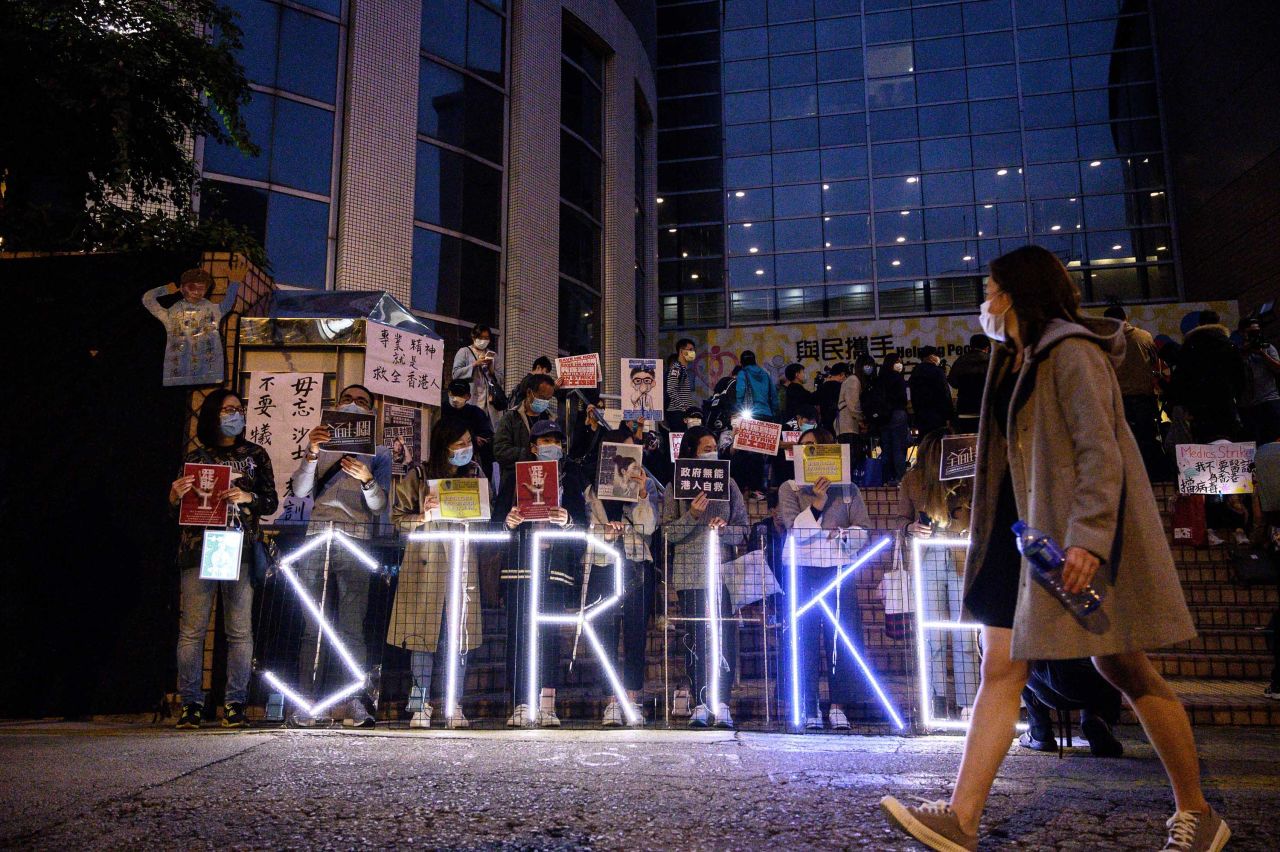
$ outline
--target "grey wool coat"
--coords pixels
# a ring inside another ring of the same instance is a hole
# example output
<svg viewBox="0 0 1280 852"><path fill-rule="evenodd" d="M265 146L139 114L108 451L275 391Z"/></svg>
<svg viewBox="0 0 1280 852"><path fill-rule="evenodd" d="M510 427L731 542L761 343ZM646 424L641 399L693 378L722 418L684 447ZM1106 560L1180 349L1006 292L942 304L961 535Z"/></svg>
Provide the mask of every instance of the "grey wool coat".
<svg viewBox="0 0 1280 852"><path fill-rule="evenodd" d="M676 590L705 589L707 585L707 551L710 539L708 523L713 518L724 518L727 524L719 533L721 565L733 558L734 548L746 541L750 523L743 498L737 484L730 480L730 501L710 501L702 519L694 518L690 510L692 500L674 498L674 485L668 487L664 496L661 528L664 532L669 555L668 580Z"/></svg>
<svg viewBox="0 0 1280 852"><path fill-rule="evenodd" d="M1082 624L1032 577L1029 562L1022 560L1012 641L1013 659L1068 659L1158 648L1194 638L1195 632L1140 453L1124 417L1122 399L1114 368L1124 359L1123 323L1111 319L1085 318L1079 323L1051 320L1041 340L1026 352L1010 406L1006 441L993 417L995 389L1013 365L1013 350L997 346L989 367L980 419L969 556L965 576L966 597L982 568L991 537L1013 533L993 528L999 488L1009 470L1019 517L1053 537L1063 548L1082 547L1102 560L1092 586L1105 596L1102 606Z"/></svg>

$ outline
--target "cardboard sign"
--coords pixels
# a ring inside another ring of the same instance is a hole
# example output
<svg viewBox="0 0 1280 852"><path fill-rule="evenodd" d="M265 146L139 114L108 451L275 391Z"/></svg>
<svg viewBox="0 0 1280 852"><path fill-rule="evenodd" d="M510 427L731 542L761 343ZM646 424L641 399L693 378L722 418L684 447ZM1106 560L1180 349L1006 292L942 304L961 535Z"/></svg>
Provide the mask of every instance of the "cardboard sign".
<svg viewBox="0 0 1280 852"><path fill-rule="evenodd" d="M684 434L683 432L673 432L669 434L670 442L670 459L673 463L677 460L682 442Z"/></svg>
<svg viewBox="0 0 1280 852"><path fill-rule="evenodd" d="M431 405L440 405L442 399L443 341L370 320L366 324L366 339L363 383L374 393Z"/></svg>
<svg viewBox="0 0 1280 852"><path fill-rule="evenodd" d="M622 418L628 420L660 420L663 415L663 379L660 362L656 359L624 358L621 362Z"/></svg>
<svg viewBox="0 0 1280 852"><path fill-rule="evenodd" d="M784 430L781 434L781 441L784 447L784 458L788 461L794 461L794 446L798 443L803 432L796 430Z"/></svg>
<svg viewBox="0 0 1280 852"><path fill-rule="evenodd" d="M195 478L192 489L183 496L179 509L179 524L186 525L225 527L227 523L227 500L215 496L231 487L232 468L227 465L185 463L183 474Z"/></svg>
<svg viewBox="0 0 1280 852"><path fill-rule="evenodd" d="M734 434L733 449L748 451L773 456L777 454L781 438L782 428L780 424L757 420L744 419L740 420L739 425Z"/></svg>
<svg viewBox="0 0 1280 852"><path fill-rule="evenodd" d="M421 446L421 434L422 412L419 408L388 403L383 404L383 415L382 444L391 451L393 476L402 476L417 462L422 459Z"/></svg>
<svg viewBox="0 0 1280 852"><path fill-rule="evenodd" d="M516 507L526 520L542 520L547 518L551 510L559 507L559 461L525 461L516 463Z"/></svg>
<svg viewBox="0 0 1280 852"><path fill-rule="evenodd" d="M730 500L731 489L730 485L729 460L714 460L678 459L675 463L673 481L674 495L676 499L693 499L700 493L705 493L710 501L725 502Z"/></svg>
<svg viewBox="0 0 1280 852"><path fill-rule="evenodd" d="M942 439L942 445L939 478L943 480L970 478L976 475L976 456L977 434L966 434L965 435L947 436Z"/></svg>
<svg viewBox="0 0 1280 852"><path fill-rule="evenodd" d="M560 387L566 389L597 388L601 377L600 364L600 357L598 353L593 354L556 358L556 372Z"/></svg>
<svg viewBox="0 0 1280 852"><path fill-rule="evenodd" d="M849 446L845 444L807 444L796 446L793 460L795 480L797 484L813 485L824 476L830 483L848 483L852 482Z"/></svg>
<svg viewBox="0 0 1280 852"><path fill-rule="evenodd" d="M320 406L324 385L324 373L278 373L253 371L250 376L246 401L248 408L246 434L247 439L267 449L281 491L279 508L275 514L261 518L261 523L302 523L308 519L313 501L311 497L299 497L293 494L290 476L306 453L310 431L320 423L321 411Z"/></svg>
<svg viewBox="0 0 1280 852"><path fill-rule="evenodd" d="M204 534L202 547L199 578L203 580L224 581L238 581L240 576L243 541L243 532L239 529L207 529Z"/></svg>
<svg viewBox="0 0 1280 852"><path fill-rule="evenodd" d="M465 478L428 480L430 492L439 498L439 508L426 513L426 520L487 520L491 518L488 484L486 479L477 477Z"/></svg>
<svg viewBox="0 0 1280 852"><path fill-rule="evenodd" d="M1253 493L1256 444L1252 442L1224 443L1213 444L1180 444L1176 446L1179 492L1183 494L1208 494L1221 495Z"/></svg>
<svg viewBox="0 0 1280 852"><path fill-rule="evenodd" d="M333 410L324 410L321 415L321 425L329 427L332 438L320 446L323 450L338 453L349 453L370 456L374 454L374 427L377 415L370 413L356 413Z"/></svg>
<svg viewBox="0 0 1280 852"><path fill-rule="evenodd" d="M639 494L646 480L642 459L642 446L631 444L602 443L600 447L599 462L596 484L596 495L603 500L613 500L627 502L636 502L640 499Z"/></svg>

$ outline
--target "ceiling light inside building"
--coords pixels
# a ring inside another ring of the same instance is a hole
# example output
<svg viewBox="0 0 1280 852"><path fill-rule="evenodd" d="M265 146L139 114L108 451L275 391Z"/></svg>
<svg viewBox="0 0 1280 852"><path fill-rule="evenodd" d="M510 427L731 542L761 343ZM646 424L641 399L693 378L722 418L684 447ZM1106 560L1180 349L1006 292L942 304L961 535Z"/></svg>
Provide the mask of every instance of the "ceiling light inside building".
<svg viewBox="0 0 1280 852"><path fill-rule="evenodd" d="M972 261L973 259L971 255L966 255L964 256L963 256L962 260L966 262Z"/></svg>
<svg viewBox="0 0 1280 852"><path fill-rule="evenodd" d="M914 184L920 181L918 177L913 176L907 178L906 181L909 184Z"/></svg>
<svg viewBox="0 0 1280 852"><path fill-rule="evenodd" d="M753 246L749 248L749 253L753 254L758 252L758 247Z"/></svg>
<svg viewBox="0 0 1280 852"><path fill-rule="evenodd" d="M1058 231L1061 229L1061 225L1056 224L1052 226L1051 227L1051 231Z"/></svg>
<svg viewBox="0 0 1280 852"><path fill-rule="evenodd" d="M743 191L736 191L733 195L737 198L741 198L745 196L745 192Z"/></svg>
<svg viewBox="0 0 1280 852"><path fill-rule="evenodd" d="M656 197L656 204L660 204L664 203L664 198L660 197Z"/></svg>
<svg viewBox="0 0 1280 852"><path fill-rule="evenodd" d="M756 268L755 273L757 276L761 276L765 273L763 269L757 269Z"/></svg>
<svg viewBox="0 0 1280 852"><path fill-rule="evenodd" d="M995 173L999 176L1004 176L1008 174L1008 170L1006 169L1000 169Z"/></svg>
<svg viewBox="0 0 1280 852"><path fill-rule="evenodd" d="M1095 160L1090 163L1090 167L1098 167L1101 165L1101 161Z"/></svg>
<svg viewBox="0 0 1280 852"><path fill-rule="evenodd" d="M901 261L896 259L892 261L891 265L895 267L899 266L901 265Z"/></svg>

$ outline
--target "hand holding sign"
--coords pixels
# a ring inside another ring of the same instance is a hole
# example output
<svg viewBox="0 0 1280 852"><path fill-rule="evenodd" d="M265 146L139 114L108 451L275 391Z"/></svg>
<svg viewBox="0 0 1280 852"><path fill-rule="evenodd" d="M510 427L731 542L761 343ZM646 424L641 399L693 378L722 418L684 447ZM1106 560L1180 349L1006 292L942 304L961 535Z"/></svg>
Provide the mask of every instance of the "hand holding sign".
<svg viewBox="0 0 1280 852"><path fill-rule="evenodd" d="M169 493L169 500L171 504L176 504L180 502L182 498L194 488L195 480L195 476L188 475L177 478L171 485L171 489Z"/></svg>
<svg viewBox="0 0 1280 852"><path fill-rule="evenodd" d="M362 484L367 484L373 479L373 475L369 467L363 462L348 456L340 459L339 463L343 472L356 479Z"/></svg>
<svg viewBox="0 0 1280 852"><path fill-rule="evenodd" d="M692 501L690 507L690 514L696 519L701 519L705 512L709 504L709 499L705 492L700 492Z"/></svg>
<svg viewBox="0 0 1280 852"><path fill-rule="evenodd" d="M309 450L310 455L314 455L318 453L322 445L330 440L332 436L332 432L328 425L321 424L312 429L308 434Z"/></svg>

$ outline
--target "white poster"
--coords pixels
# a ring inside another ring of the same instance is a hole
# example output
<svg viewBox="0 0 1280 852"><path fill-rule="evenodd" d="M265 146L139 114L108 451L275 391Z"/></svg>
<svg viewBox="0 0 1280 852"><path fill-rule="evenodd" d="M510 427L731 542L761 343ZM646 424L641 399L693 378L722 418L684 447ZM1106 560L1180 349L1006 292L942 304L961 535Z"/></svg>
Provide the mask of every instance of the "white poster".
<svg viewBox="0 0 1280 852"><path fill-rule="evenodd" d="M320 423L324 373L262 372L251 372L246 394L247 412L246 439L264 447L270 457L281 504L275 514L261 519L265 523L302 523L309 517L311 497L300 498L292 494L290 477L307 451L307 435Z"/></svg>
<svg viewBox="0 0 1280 852"><path fill-rule="evenodd" d="M663 379L660 368L660 363L657 359L623 358L621 364L622 418L626 420L661 420L663 415Z"/></svg>
<svg viewBox="0 0 1280 852"><path fill-rule="evenodd" d="M366 324L364 383L373 393L435 406L442 403L443 345L442 341L369 320Z"/></svg>
<svg viewBox="0 0 1280 852"><path fill-rule="evenodd" d="M1179 493L1220 495L1253 493L1256 443L1252 442L1236 443L1196 444L1180 444L1176 446Z"/></svg>

